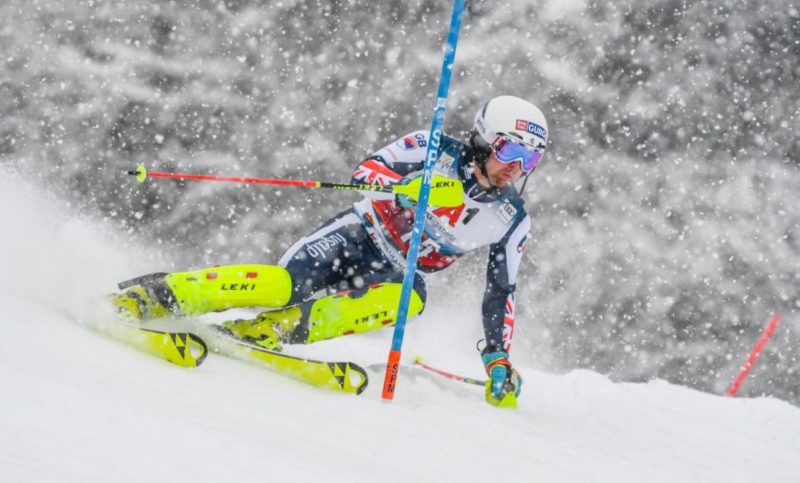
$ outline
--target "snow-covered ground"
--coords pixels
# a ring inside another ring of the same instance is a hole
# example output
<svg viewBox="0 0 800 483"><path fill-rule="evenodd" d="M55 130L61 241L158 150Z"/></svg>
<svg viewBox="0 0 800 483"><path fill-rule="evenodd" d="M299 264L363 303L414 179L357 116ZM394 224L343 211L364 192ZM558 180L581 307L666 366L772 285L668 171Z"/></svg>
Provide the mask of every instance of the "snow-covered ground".
<svg viewBox="0 0 800 483"><path fill-rule="evenodd" d="M713 396L666 383L618 384L587 370L554 376L522 365L525 386L517 411L498 410L484 403L480 388L431 377L419 369L404 368L393 403L380 399L381 373L373 371L371 385L362 396L345 396L310 387L264 369L212 354L199 369L182 369L104 338L76 321L94 312L90 306L97 294L112 291L117 280L158 268L158 260L96 222L69 213L59 202L11 177L0 180L0 256L4 273L0 287L0 479L5 482L169 481L174 482L231 481L492 481L719 482L744 481L795 482L800 474L800 409L775 399L735 399ZM407 331L404 353L406 363L419 352L432 364L473 377L480 377L481 363L470 347L479 329L463 327L476 316L463 307L430 307ZM320 357L349 358L365 366L385 362L391 333L386 331L304 347L290 347L288 351Z"/></svg>

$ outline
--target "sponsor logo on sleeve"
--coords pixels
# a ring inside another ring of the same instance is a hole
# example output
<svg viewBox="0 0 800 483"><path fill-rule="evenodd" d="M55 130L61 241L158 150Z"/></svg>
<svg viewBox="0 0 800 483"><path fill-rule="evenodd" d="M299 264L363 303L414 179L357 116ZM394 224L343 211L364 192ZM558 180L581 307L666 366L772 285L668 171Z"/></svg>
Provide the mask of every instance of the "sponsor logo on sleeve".
<svg viewBox="0 0 800 483"><path fill-rule="evenodd" d="M344 236L335 232L334 234L326 236L307 244L305 248L307 253L314 258L321 258L325 259L330 251L339 246L347 246L348 244Z"/></svg>
<svg viewBox="0 0 800 483"><path fill-rule="evenodd" d="M419 148L423 148L427 146L427 141L425 135L418 133L412 136L407 136L397 141L395 144L402 149L406 151L415 149Z"/></svg>
<svg viewBox="0 0 800 483"><path fill-rule="evenodd" d="M391 155L393 161L395 161L399 160L399 158L395 152L395 151L390 148L391 147L386 147L385 150L387 152Z"/></svg>
<svg viewBox="0 0 800 483"><path fill-rule="evenodd" d="M416 142L412 136L407 136L397 141L396 144L397 146L406 151L411 150L416 148Z"/></svg>
<svg viewBox="0 0 800 483"><path fill-rule="evenodd" d="M444 151L437 161L437 168L442 171L449 172L452 168L455 158L451 155L445 152Z"/></svg>

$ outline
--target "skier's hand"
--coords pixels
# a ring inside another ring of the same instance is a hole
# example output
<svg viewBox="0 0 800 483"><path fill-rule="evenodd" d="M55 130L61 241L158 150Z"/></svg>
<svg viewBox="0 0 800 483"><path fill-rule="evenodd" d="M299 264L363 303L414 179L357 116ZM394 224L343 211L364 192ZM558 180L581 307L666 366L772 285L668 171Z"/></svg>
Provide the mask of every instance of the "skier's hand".
<svg viewBox="0 0 800 483"><path fill-rule="evenodd" d="M409 209L414 209L416 205L414 201L407 196L403 194L396 194L395 198L395 202L399 207Z"/></svg>
<svg viewBox="0 0 800 483"><path fill-rule="evenodd" d="M522 383L522 379L518 372L512 367L508 353L503 350L498 350L490 351L488 347L482 352L482 359L486 369L487 374L491 379L487 381L486 396L487 402L494 405L507 406L516 407L516 398L520 393Z"/></svg>
<svg viewBox="0 0 800 483"><path fill-rule="evenodd" d="M404 194L400 193L395 193L395 201L396 205L402 208L410 209L414 209L416 206L416 201L408 196ZM409 184L412 180L412 178L404 178L397 184L401 185L405 185Z"/></svg>

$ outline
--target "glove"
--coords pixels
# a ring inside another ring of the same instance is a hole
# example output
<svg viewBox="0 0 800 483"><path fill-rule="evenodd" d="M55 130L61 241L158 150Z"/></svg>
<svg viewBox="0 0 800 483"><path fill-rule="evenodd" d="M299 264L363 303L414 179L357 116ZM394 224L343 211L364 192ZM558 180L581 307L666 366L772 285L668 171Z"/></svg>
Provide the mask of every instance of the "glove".
<svg viewBox="0 0 800 483"><path fill-rule="evenodd" d="M507 352L502 350L491 350L487 347L483 352L481 356L486 369L487 375L491 378L487 381L486 394L486 398L487 402L495 406L506 407L516 407L516 398L520 393L522 383L522 379L518 372L513 368L508 358L509 356Z"/></svg>
<svg viewBox="0 0 800 483"><path fill-rule="evenodd" d="M410 209L414 209L416 206L416 201L404 194L400 193L395 193L395 201L396 205L402 208ZM408 178L404 178L397 183L399 185L407 185L413 180Z"/></svg>
<svg viewBox="0 0 800 483"><path fill-rule="evenodd" d="M399 207L409 209L413 209L416 207L416 203L411 199L407 196L403 194L395 194L395 202Z"/></svg>

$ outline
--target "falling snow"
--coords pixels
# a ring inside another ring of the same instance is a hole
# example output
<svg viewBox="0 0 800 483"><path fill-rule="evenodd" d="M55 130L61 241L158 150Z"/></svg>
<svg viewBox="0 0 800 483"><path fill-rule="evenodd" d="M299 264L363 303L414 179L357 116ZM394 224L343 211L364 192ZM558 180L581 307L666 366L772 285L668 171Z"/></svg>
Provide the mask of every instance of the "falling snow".
<svg viewBox="0 0 800 483"><path fill-rule="evenodd" d="M447 132L463 137L483 100L510 93L535 101L547 115L552 137L547 154L524 193L534 228L517 287L517 325L512 356L518 364L551 374L586 368L623 383L661 380L713 394L723 394L772 313L781 313L783 321L739 395L772 396L800 406L800 296L800 212L795 206L800 184L800 9L790 0L698 1L651 0L618 2L521 0L512 2L468 1L445 122ZM48 192L69 214L93 218L106 233L125 234L118 245L147 246L149 270L169 270L239 262L273 263L293 241L357 199L355 194L167 181L138 184L122 172L142 163L161 170L345 182L356 163L392 138L430 125L449 2L199 0L190 2L83 0L5 0L0 9L0 169ZM438 297L428 300L444 319L465 300L481 298L486 254L480 251L438 278ZM110 283L139 274L133 266L110 263L96 276ZM74 267L55 266L47 275L69 285L69 274L56 269L81 270L76 258ZM477 307L463 329L479 338ZM455 349L476 360L473 340ZM32 267L43 263L36 252L21 253ZM4 233L22 227L5 224Z"/></svg>

